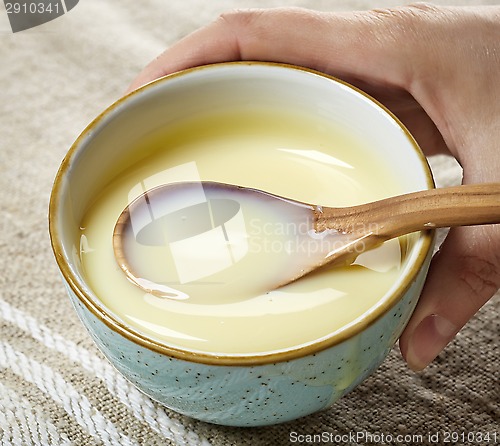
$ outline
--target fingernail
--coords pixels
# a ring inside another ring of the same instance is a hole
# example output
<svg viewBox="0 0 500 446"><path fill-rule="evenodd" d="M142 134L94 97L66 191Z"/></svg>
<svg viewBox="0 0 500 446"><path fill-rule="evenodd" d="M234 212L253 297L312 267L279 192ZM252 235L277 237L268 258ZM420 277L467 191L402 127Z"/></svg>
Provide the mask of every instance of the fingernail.
<svg viewBox="0 0 500 446"><path fill-rule="evenodd" d="M447 319L437 314L432 314L423 319L414 331L409 341L406 357L408 365L412 370L417 371L422 370L433 361L436 357L454 337L459 329Z"/></svg>

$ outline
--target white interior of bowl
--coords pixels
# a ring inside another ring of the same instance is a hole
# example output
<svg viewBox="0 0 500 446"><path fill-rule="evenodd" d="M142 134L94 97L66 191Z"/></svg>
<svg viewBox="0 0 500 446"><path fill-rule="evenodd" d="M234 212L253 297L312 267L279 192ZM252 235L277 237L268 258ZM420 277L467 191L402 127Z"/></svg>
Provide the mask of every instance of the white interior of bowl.
<svg viewBox="0 0 500 446"><path fill-rule="evenodd" d="M340 82L307 70L279 65L255 63L235 63L202 67L168 77L148 85L114 104L94 121L82 134L72 147L57 177L51 204L51 233L56 254L60 252L62 257L59 262L67 279L87 298L92 300L93 306L107 312L85 282L79 259L79 223L95 197L109 181L110 166L114 166L114 171L126 168L134 157L129 142L171 123L197 114L217 110L227 110L236 105L251 104L296 109L330 119L367 142L392 167L404 193L432 187L432 181L426 161L408 132L382 108L364 94ZM407 275L423 248L422 237L414 236L412 247L403 268L400 280L408 280Z"/></svg>

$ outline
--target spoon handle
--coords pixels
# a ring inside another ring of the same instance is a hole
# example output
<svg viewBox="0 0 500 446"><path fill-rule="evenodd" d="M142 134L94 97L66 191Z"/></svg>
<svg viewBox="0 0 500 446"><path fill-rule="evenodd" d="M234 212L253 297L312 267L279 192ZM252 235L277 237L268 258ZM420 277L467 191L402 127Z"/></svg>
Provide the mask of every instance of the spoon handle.
<svg viewBox="0 0 500 446"><path fill-rule="evenodd" d="M486 183L434 189L416 192L389 198L374 202L343 209L344 208L323 208L323 214L318 219L317 225L324 228L340 230L345 232L371 234L382 240L387 240L409 233L422 230L436 228L500 223L500 183Z"/></svg>

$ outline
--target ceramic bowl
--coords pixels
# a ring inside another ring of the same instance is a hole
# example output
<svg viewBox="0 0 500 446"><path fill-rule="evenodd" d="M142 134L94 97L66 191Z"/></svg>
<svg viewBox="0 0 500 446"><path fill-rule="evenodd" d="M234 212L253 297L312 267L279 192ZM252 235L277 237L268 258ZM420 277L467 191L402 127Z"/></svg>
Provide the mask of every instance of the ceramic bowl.
<svg viewBox="0 0 500 446"><path fill-rule="evenodd" d="M257 426L285 422L326 408L355 387L378 367L398 339L416 304L426 276L432 252L433 231L415 234L398 281L376 307L348 326L304 347L267 354L240 355L206 354L176 348L156 340L125 323L104 305L86 281L79 258L79 224L86 209L108 180L107 172L110 165L120 163L125 166L131 157L126 142L183 117L209 110L231 107L243 102L267 105L278 105L328 117L369 141L372 149L396 171L408 192L433 187L432 177L425 159L412 137L395 117L364 93L334 78L304 68L265 63L228 63L195 68L171 75L148 84L111 105L86 128L68 152L56 176L50 203L49 219L52 247L70 298L81 320L102 352L123 375L151 398L182 414L212 423L239 426Z"/></svg>

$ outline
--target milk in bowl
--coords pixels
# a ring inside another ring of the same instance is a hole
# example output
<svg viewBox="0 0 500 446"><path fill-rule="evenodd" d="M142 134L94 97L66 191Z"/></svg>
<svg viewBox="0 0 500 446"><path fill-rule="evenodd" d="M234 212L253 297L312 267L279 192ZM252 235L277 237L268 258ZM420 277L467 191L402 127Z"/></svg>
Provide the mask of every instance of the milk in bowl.
<svg viewBox="0 0 500 446"><path fill-rule="evenodd" d="M228 250L224 259L206 236L206 245L198 238L195 248L185 246L190 255L184 255L182 240L146 248L152 259L150 267L165 270L166 284L172 291L172 297L158 297L133 286L117 266L112 247L113 228L123 208L143 192L161 185L183 181L214 180L256 188L331 206L351 205L379 199L402 191L390 169L361 143L325 119L315 120L306 115L285 110L266 110L251 106L227 112L192 118L138 141L136 152L142 156L125 171L110 175L111 181L98 196L81 221L80 255L86 280L105 305L124 321L162 342L195 351L217 354L246 354L263 353L298 347L322 338L352 322L375 305L388 291L399 274L405 243L396 240L360 257L352 266L332 269L305 277L290 285L273 290L269 278L256 276L258 264L246 264L243 271L238 268L248 254L249 248L241 254ZM259 227L251 248L262 253L287 249L279 236L294 230L283 223L282 227ZM242 232L250 232L255 222L242 220ZM306 255L296 246L296 256ZM206 257L207 262L195 261Z"/></svg>

